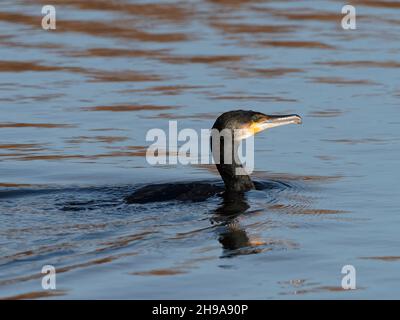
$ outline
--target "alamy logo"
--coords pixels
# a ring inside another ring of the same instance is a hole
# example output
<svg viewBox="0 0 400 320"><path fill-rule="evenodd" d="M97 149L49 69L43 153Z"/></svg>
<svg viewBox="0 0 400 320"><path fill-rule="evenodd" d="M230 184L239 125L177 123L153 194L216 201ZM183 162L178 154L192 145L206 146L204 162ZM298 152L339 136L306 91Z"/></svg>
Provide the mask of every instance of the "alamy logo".
<svg viewBox="0 0 400 320"><path fill-rule="evenodd" d="M354 266L352 265L346 265L342 267L342 269L341 273L346 275L342 278L341 286L342 285L343 290L355 290L356 288L356 270Z"/></svg>
<svg viewBox="0 0 400 320"><path fill-rule="evenodd" d="M42 267L42 269L41 273L46 275L42 278L42 286L43 290L55 290L56 288L56 270L54 266L50 265L46 265Z"/></svg>
<svg viewBox="0 0 400 320"><path fill-rule="evenodd" d="M346 14L345 15L342 19L341 24L343 29L346 30L355 30L356 28L356 10L354 6L350 5L344 5L342 9L342 14Z"/></svg>
<svg viewBox="0 0 400 320"><path fill-rule="evenodd" d="M185 165L192 164L235 164L235 175L246 175L252 173L254 169L254 134L245 129L225 129L221 130L213 129L200 129L200 137L196 130L190 128L186 128L178 131L177 121L169 121L168 137L164 130L156 128L149 130L146 135L146 141L153 142L148 148L146 154L146 160L151 165L181 164ZM243 154L243 145L245 145L245 154ZM240 143L245 139L245 143ZM183 143L178 146L179 142Z"/></svg>
<svg viewBox="0 0 400 320"><path fill-rule="evenodd" d="M40 12L45 15L42 19L42 28L45 30L55 30L56 28L56 10L54 6L50 5L46 5L42 7L42 11Z"/></svg>

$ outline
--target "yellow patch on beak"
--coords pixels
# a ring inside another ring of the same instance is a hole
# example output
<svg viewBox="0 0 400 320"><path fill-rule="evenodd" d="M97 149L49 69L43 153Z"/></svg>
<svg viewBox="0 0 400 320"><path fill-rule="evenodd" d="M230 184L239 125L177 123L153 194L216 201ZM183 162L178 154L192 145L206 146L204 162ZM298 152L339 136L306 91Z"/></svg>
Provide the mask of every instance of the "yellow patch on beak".
<svg viewBox="0 0 400 320"><path fill-rule="evenodd" d="M259 132L264 130L266 129L262 127L259 123L253 122L252 123L249 127L249 129L253 135L254 135Z"/></svg>

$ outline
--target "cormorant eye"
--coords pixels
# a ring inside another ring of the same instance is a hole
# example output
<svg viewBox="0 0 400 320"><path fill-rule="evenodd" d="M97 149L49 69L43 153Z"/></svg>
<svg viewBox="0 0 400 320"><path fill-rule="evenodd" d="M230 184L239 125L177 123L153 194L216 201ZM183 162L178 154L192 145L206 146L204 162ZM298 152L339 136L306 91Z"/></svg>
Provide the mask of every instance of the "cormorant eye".
<svg viewBox="0 0 400 320"><path fill-rule="evenodd" d="M251 120L254 121L254 122L259 120L259 116L256 114L252 116Z"/></svg>

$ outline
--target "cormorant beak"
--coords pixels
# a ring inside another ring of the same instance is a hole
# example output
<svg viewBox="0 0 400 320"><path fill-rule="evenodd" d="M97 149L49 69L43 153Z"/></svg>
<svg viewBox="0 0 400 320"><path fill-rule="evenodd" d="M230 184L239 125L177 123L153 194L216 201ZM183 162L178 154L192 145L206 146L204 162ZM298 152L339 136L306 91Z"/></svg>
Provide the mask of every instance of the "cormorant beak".
<svg viewBox="0 0 400 320"><path fill-rule="evenodd" d="M261 131L275 127L291 124L300 124L302 123L302 119L299 115L293 114L289 115L267 115L263 116L260 120L252 123L250 127L254 133L255 134Z"/></svg>

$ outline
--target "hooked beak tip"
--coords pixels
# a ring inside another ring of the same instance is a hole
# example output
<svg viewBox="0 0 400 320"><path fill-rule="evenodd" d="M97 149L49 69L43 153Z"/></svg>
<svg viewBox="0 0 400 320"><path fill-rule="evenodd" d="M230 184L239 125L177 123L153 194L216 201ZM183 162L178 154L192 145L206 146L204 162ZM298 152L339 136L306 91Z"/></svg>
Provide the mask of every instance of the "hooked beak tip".
<svg viewBox="0 0 400 320"><path fill-rule="evenodd" d="M302 122L303 122L301 117L299 115L295 115L296 118L295 119L294 123L297 124L302 124Z"/></svg>

